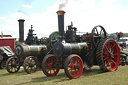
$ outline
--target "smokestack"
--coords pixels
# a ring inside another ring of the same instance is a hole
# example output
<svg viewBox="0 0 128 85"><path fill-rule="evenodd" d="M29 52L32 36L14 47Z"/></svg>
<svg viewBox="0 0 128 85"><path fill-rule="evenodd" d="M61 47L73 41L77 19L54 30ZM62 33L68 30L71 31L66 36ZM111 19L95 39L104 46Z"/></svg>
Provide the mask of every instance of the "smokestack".
<svg viewBox="0 0 128 85"><path fill-rule="evenodd" d="M24 42L24 21L26 20L22 19L20 19L18 20L19 24L19 40L20 42Z"/></svg>
<svg viewBox="0 0 128 85"><path fill-rule="evenodd" d="M58 29L60 35L62 38L63 41L64 33L64 16L65 12L61 10L60 10L56 12L58 15L58 27L59 31Z"/></svg>

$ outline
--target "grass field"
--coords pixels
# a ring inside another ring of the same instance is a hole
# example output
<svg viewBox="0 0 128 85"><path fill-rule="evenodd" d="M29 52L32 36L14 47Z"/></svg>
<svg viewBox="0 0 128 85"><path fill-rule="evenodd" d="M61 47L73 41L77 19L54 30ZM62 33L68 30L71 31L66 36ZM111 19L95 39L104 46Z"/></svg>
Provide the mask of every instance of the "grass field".
<svg viewBox="0 0 128 85"><path fill-rule="evenodd" d="M98 68L100 67L94 66L91 70L87 71L83 71L83 73L80 77L76 79L71 79L73 80L67 78L63 70L60 70L59 74L56 76L50 77L46 77L41 70L36 72L36 73L31 74L27 74L23 69L22 67L19 72L12 74L8 73L4 68L4 70L0 70L0 85L128 85L128 66L119 66L117 71L112 72L108 72L104 73Z"/></svg>

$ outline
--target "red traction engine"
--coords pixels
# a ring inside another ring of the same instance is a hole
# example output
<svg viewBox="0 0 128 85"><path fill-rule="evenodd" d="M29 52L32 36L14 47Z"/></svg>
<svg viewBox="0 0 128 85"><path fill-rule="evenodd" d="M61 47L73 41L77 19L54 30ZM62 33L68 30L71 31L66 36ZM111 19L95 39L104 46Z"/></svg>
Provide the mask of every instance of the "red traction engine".
<svg viewBox="0 0 128 85"><path fill-rule="evenodd" d="M64 11L59 11L57 12L58 16L58 20L59 32L60 36L57 40L57 42L53 45L52 52L49 52L44 58L42 62L42 70L46 76L53 76L57 75L60 69L64 69L65 72L67 77L71 78L69 79L79 78L83 71L83 69L89 70L94 65L99 65L100 68L103 72L114 71L117 69L120 61L120 52L119 48L117 44L113 39L109 39L107 38L107 34L105 30L102 26L98 25L93 28L91 33L86 33L82 35L77 35L77 28L73 27L73 25L72 24L68 26L68 30L64 33Z"/></svg>

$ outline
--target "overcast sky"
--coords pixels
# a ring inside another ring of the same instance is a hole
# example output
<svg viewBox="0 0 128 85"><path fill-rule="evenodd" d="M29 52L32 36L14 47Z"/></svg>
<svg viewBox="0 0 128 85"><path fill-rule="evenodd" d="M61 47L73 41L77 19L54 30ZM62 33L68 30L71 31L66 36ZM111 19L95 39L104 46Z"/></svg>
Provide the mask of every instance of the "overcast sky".
<svg viewBox="0 0 128 85"><path fill-rule="evenodd" d="M5 34L10 34L14 37L18 38L19 36L18 31L19 33L18 21L16 20L21 19L25 19L25 25L24 23L25 33L25 37L27 36L28 30L31 26L32 24L36 34L41 36L45 35L49 35L51 32L59 30L58 29L57 15L56 12L57 12L59 8L59 4L64 3L66 2L64 1L68 1L67 5L62 9L66 12L65 15L65 28L66 30L66 26L70 25L71 21L73 22L74 27L78 27L78 31L87 32L91 32L94 26L98 25L102 25L106 30L108 33L121 32L128 32L128 0L0 0L0 31L2 31L4 35Z"/></svg>

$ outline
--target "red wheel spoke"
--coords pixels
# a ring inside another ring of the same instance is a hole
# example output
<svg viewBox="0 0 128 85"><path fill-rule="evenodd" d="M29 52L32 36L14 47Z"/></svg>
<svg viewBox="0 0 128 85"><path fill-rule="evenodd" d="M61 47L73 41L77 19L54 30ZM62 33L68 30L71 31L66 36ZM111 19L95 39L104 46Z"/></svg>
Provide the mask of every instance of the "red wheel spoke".
<svg viewBox="0 0 128 85"><path fill-rule="evenodd" d="M114 65L116 65L116 62L113 60L111 60Z"/></svg>
<svg viewBox="0 0 128 85"><path fill-rule="evenodd" d="M110 67L110 63L111 63L109 58L107 61L107 67Z"/></svg>
<svg viewBox="0 0 128 85"><path fill-rule="evenodd" d="M105 61L109 59L109 57L105 57L104 60Z"/></svg>
<svg viewBox="0 0 128 85"><path fill-rule="evenodd" d="M115 51L112 49L116 46L114 45L113 45L112 41L110 44L110 52L111 52Z"/></svg>
<svg viewBox="0 0 128 85"><path fill-rule="evenodd" d="M108 55L108 52L106 51L102 54L104 54Z"/></svg>
<svg viewBox="0 0 128 85"><path fill-rule="evenodd" d="M70 59L69 63L70 61L71 65L73 63L73 59Z"/></svg>
<svg viewBox="0 0 128 85"><path fill-rule="evenodd" d="M109 50L106 44L105 46L107 53Z"/></svg>
<svg viewBox="0 0 128 85"><path fill-rule="evenodd" d="M76 69L74 69L74 75L78 74L77 73Z"/></svg>
<svg viewBox="0 0 128 85"><path fill-rule="evenodd" d="M111 49L112 49L112 53L114 51L115 45L113 45Z"/></svg>
<svg viewBox="0 0 128 85"><path fill-rule="evenodd" d="M76 66L78 64L78 60L76 60L75 63Z"/></svg>
<svg viewBox="0 0 128 85"><path fill-rule="evenodd" d="M104 52L103 55L104 55L103 58L105 57L108 56L108 52ZM105 56L105 55L106 55L107 56Z"/></svg>
<svg viewBox="0 0 128 85"><path fill-rule="evenodd" d="M73 64L73 62L69 61L70 64Z"/></svg>

